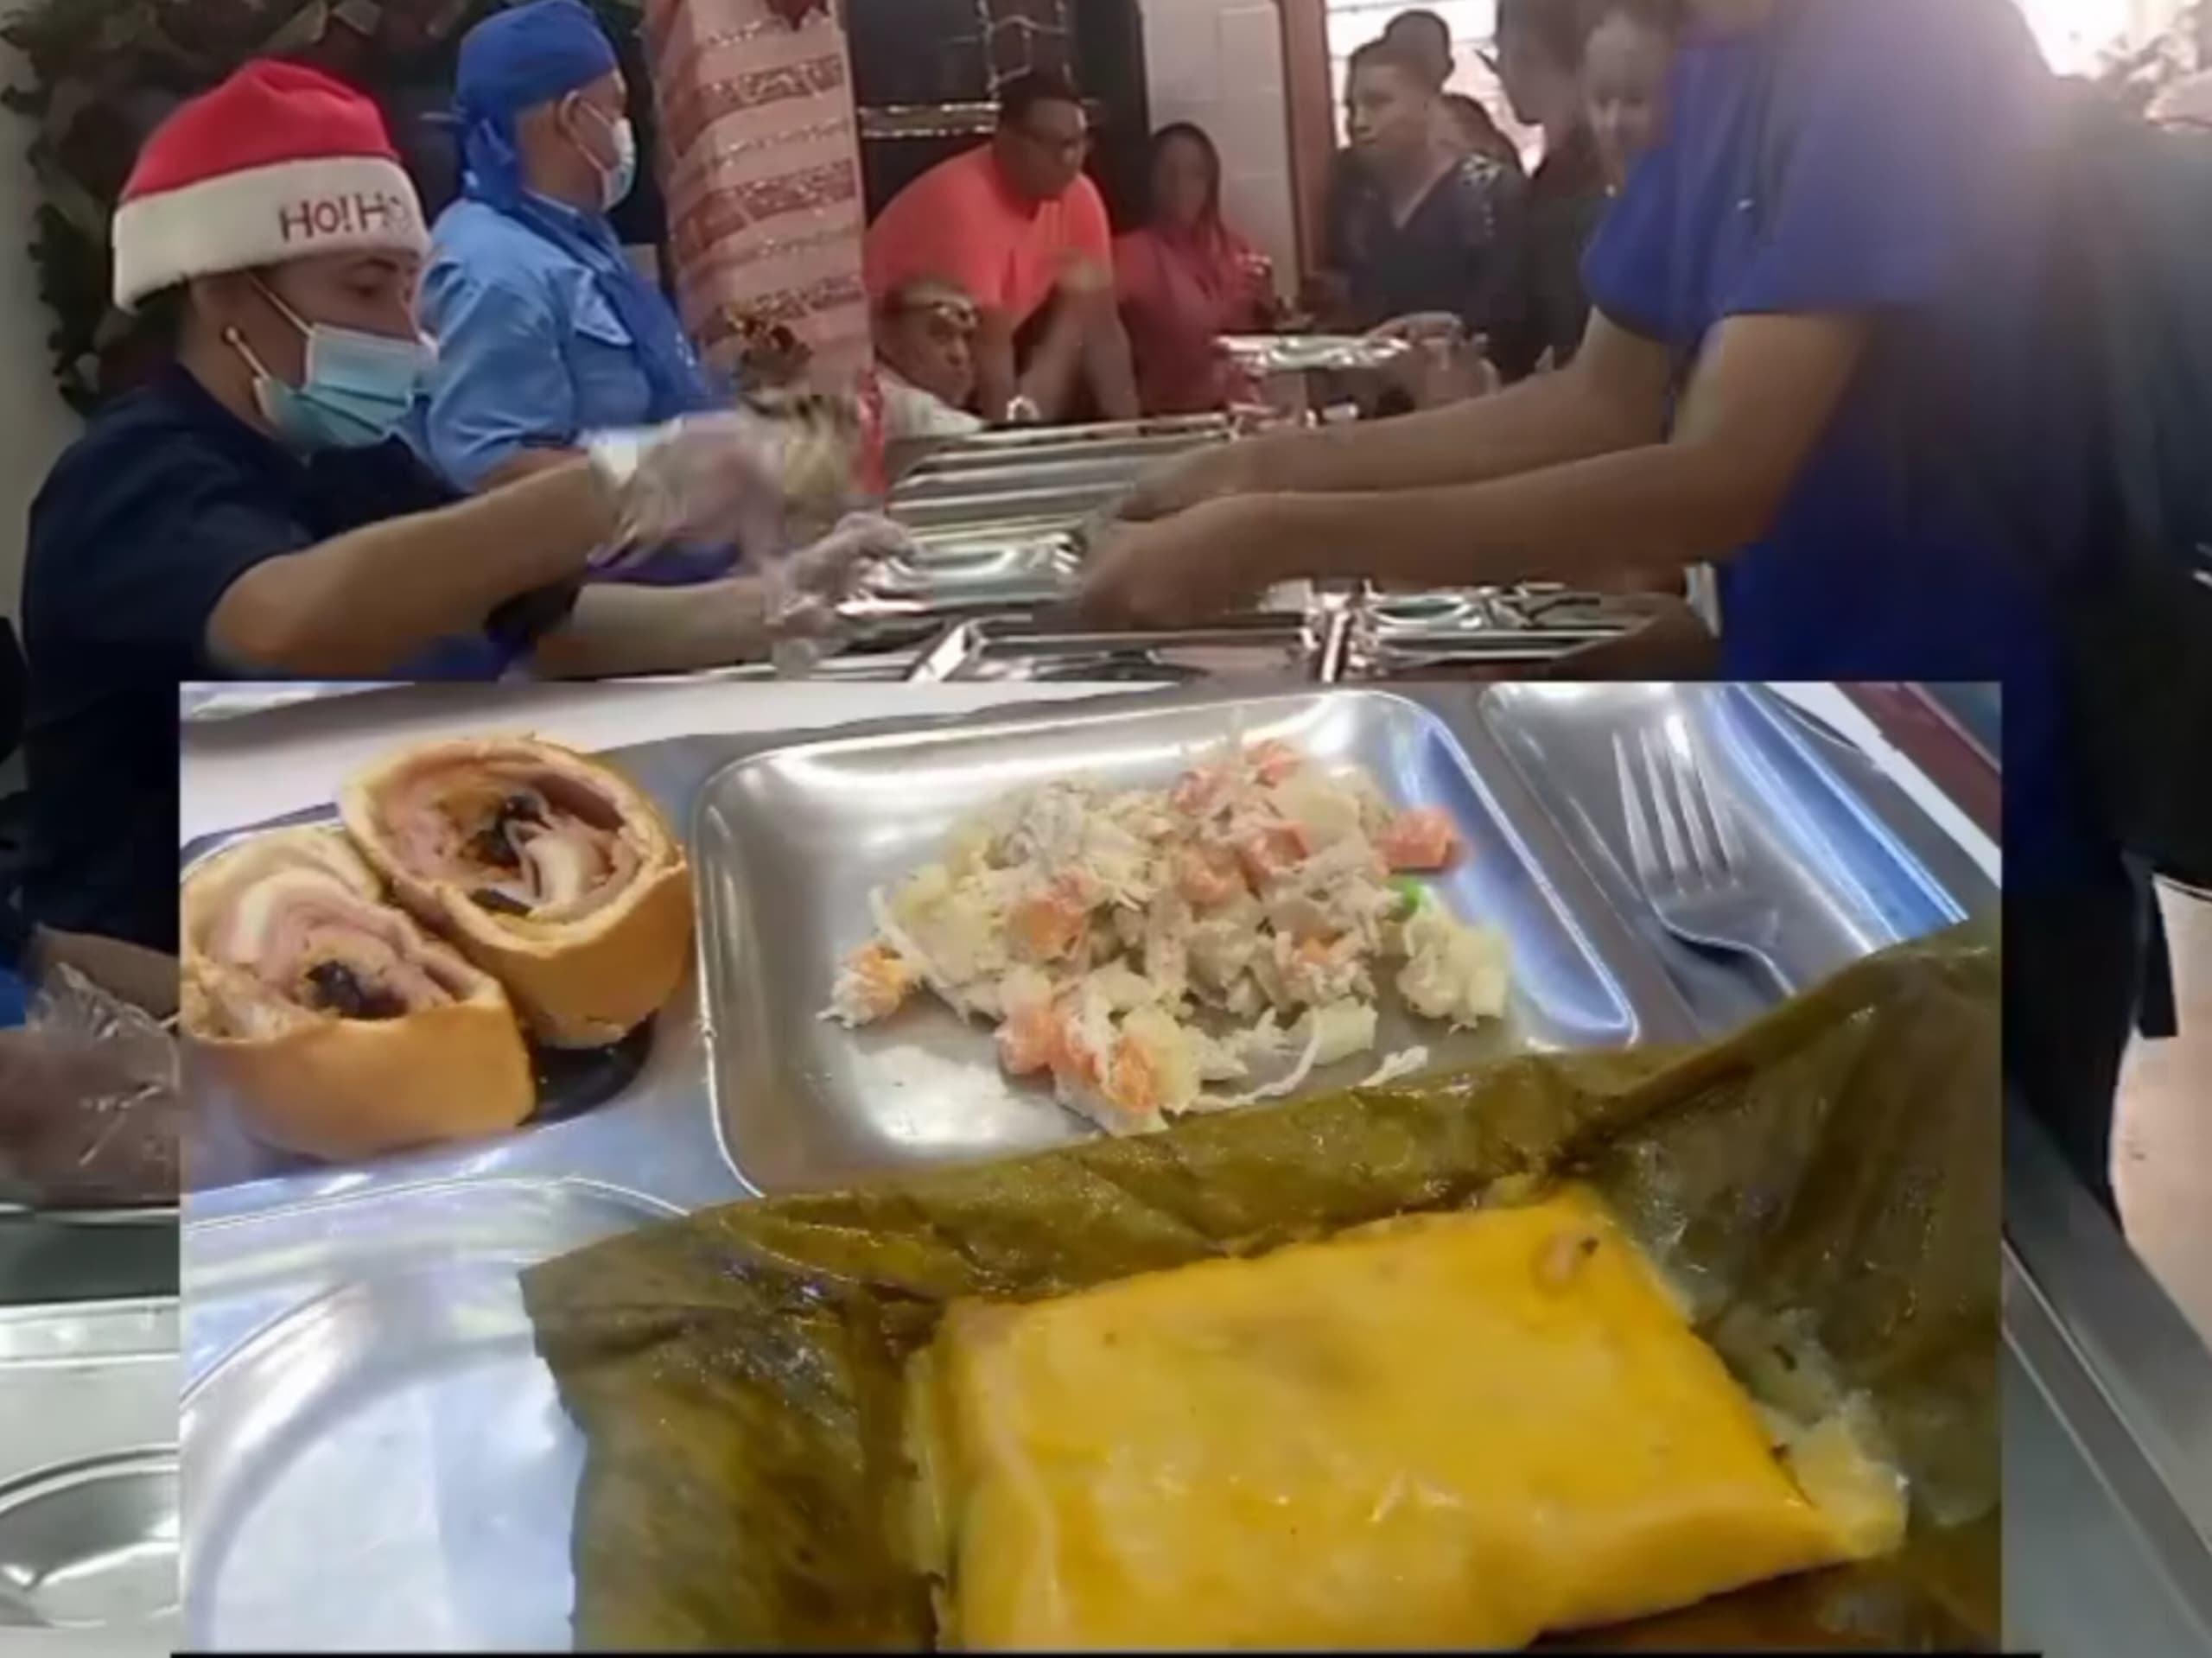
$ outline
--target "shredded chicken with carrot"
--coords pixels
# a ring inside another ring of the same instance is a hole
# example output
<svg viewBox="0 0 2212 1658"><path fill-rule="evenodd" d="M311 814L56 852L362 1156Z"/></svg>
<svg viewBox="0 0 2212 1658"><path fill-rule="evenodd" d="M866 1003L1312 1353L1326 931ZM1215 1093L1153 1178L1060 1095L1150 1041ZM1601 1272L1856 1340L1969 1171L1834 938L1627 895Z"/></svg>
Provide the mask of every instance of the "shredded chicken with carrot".
<svg viewBox="0 0 2212 1658"><path fill-rule="evenodd" d="M1503 1014L1510 973L1503 937L1458 921L1414 878L1449 869L1464 851L1449 814L1431 807L1395 811L1364 774L1331 775L1286 743L1229 744L1164 790L1107 791L1081 781L1056 782L1009 797L957 830L945 856L871 897L876 934L842 966L826 1015L855 1027L888 1020L925 992L995 1028L1000 1064L1012 1077L1049 1078L1060 1102L1113 1133L1145 1132L1180 1114L1294 1094L1314 1070L1375 1050L1382 974L1414 1014L1460 1029ZM1385 1059L1376 1077L1399 1075L1421 1061L1419 1049Z"/></svg>

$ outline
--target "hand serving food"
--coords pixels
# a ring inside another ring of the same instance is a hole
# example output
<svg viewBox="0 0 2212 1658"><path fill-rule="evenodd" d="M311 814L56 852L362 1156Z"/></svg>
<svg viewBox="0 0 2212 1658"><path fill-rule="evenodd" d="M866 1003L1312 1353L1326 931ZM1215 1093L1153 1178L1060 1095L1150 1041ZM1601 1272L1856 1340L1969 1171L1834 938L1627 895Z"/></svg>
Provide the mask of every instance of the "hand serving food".
<svg viewBox="0 0 2212 1658"><path fill-rule="evenodd" d="M1182 626L1220 616L1268 586L1267 504L1255 497L1211 499L1159 521L1109 525L1086 562L1079 606L1084 619L1103 626Z"/></svg>

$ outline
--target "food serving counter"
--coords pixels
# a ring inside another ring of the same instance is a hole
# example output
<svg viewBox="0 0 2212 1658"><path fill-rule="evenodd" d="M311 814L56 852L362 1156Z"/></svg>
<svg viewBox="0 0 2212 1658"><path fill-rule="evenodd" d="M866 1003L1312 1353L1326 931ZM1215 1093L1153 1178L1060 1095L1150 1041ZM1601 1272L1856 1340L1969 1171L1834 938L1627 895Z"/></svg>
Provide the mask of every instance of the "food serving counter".
<svg viewBox="0 0 2212 1658"><path fill-rule="evenodd" d="M1057 688L982 684L903 690L697 683L499 692L413 687L195 730L187 740L184 832L190 856L270 820L324 815L340 778L391 746L446 734L522 728L617 756L693 842L713 1022L688 988L609 1100L585 1089L554 1120L493 1141L338 1169L283 1163L219 1132L201 1151L187 1208L182 1456L191 1638L197 1645L559 1646L566 1641L568 1522L578 1449L533 1351L516 1269L683 1209L772 1189L838 1178L944 1135L944 1096L921 1073L905 1106L856 1122L833 1115L893 1077L855 1090L791 1011L745 1004L766 978L753 915L777 904L778 937L843 904L770 854L824 829L822 801L894 792L898 778L988 770L1068 730L1145 732L1144 743L1187 743L1243 692L1168 690L1061 706ZM1586 1045L1709 1034L1862 953L1993 907L1998 857L1988 838L1834 689L1433 687L1414 695L1288 689L1251 703L1245 718L1355 753L1397 797L1447 803L1484 849L1485 912L1522 905L1516 952L1538 951L1518 1000L1535 1038ZM2212 1653L2203 1635L2212 1360L2156 1318L2157 1293L2116 1240L2088 1246L2061 1227L2028 1223L2006 1258L2007 1432L2018 1465L2009 1533L2018 1642L2062 1652ZM1740 821L1770 917L1756 962L1719 962L1675 943L1638 896L1624 842L1615 740L1688 734ZM744 1070L779 1034L800 1087L766 1115ZM895 824L860 829L862 855L896 854ZM2021 1178L2034 1214L2064 1201ZM2146 1330L2158 1340L2150 1378L2135 1356ZM754 860L716 853L715 837L752 844ZM2102 1247L2101 1265L2085 1283L2082 1249ZM800 974L820 973L808 945L791 959Z"/></svg>

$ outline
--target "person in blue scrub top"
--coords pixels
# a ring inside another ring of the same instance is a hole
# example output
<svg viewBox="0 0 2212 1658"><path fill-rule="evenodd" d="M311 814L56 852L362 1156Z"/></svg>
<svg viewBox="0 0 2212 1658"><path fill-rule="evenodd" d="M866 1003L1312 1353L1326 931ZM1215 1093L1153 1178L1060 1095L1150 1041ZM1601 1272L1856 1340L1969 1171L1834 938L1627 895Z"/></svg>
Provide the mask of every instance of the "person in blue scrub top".
<svg viewBox="0 0 2212 1658"><path fill-rule="evenodd" d="M1720 566L1724 670L1733 678L2004 682L2006 695L2007 1070L2022 1098L2057 1134L2083 1182L2108 1205L2113 1096L2154 951L2145 884L2113 843L2083 775L2063 688L2056 595L2093 555L2090 435L2035 325L2048 224L2044 168L2063 130L2060 92L2011 0L1694 0L1663 137L1637 168L1588 251L1584 274L1594 309L1582 349L1567 369L1489 398L1392 422L1230 445L1137 492L1128 528L1094 555L1086 600L1095 616L1157 624L1191 618L1285 579L1346 575L1449 585L1664 576L1705 560Z"/></svg>
<svg viewBox="0 0 2212 1658"><path fill-rule="evenodd" d="M463 195L438 218L424 278L421 312L439 352L428 381L423 435L432 462L456 487L471 492L515 480L572 459L582 433L658 423L731 403L733 393L702 366L664 294L632 268L607 215L633 188L639 159L614 48L579 0L532 0L480 22L462 41L455 91L464 171ZM723 573L734 555L669 552L631 570L626 580L691 581Z"/></svg>

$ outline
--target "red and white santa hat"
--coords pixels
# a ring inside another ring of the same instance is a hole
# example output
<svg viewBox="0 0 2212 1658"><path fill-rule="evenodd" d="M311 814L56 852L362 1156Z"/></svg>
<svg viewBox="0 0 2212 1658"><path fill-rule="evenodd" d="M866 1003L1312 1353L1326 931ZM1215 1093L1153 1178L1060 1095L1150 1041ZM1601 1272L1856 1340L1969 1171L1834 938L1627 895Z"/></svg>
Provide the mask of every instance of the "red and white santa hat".
<svg viewBox="0 0 2212 1658"><path fill-rule="evenodd" d="M150 136L137 159L113 219L114 295L126 312L148 295L191 278L329 253L371 251L427 251L423 209L376 105L364 95L315 69L265 60L246 65L215 88L177 108Z"/></svg>

